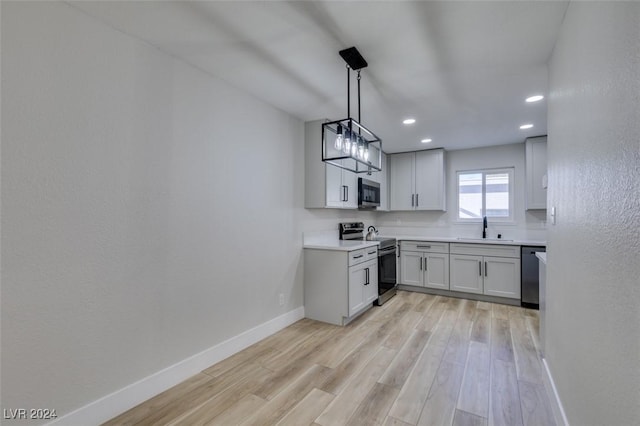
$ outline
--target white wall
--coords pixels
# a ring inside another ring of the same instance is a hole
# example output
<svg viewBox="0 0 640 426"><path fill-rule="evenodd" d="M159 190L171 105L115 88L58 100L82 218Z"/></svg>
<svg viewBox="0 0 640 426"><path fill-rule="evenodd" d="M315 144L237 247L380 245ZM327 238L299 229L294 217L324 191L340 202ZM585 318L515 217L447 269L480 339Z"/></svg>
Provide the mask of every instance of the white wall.
<svg viewBox="0 0 640 426"><path fill-rule="evenodd" d="M640 2L572 2L568 8L562 30L550 63L550 89L548 119L549 205L557 208L557 224L548 226L546 358L570 423L574 425L637 425L640 413L640 265L638 254L640 250L640 124L638 117L640 105Z"/></svg>
<svg viewBox="0 0 640 426"><path fill-rule="evenodd" d="M482 225L458 223L456 215L457 210L456 175L457 171L468 170L514 167L515 214L514 223L509 225L493 223L489 220L489 235L494 238L497 233L501 233L505 239L524 238L539 240L545 240L545 211L525 211L525 153L524 144L513 144L481 148L469 149L446 152L446 196L447 212L430 211L398 212L378 213L377 224L389 232L407 232L411 233L420 232L426 235L435 236L464 236L481 238L482 234Z"/></svg>
<svg viewBox="0 0 640 426"><path fill-rule="evenodd" d="M2 343L2 408L55 408L60 416L302 305L302 230L335 226L342 214L334 212L308 213L303 209L303 123L143 43L100 23L64 3L2 2ZM285 293L285 306L279 306L278 294Z"/></svg>

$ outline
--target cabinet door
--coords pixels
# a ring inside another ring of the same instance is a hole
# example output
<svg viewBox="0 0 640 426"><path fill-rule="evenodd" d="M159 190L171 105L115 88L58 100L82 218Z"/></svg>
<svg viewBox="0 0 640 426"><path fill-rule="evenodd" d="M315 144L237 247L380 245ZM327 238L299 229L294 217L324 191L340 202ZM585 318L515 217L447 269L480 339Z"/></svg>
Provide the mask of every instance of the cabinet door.
<svg viewBox="0 0 640 426"><path fill-rule="evenodd" d="M482 294L483 290L482 261L483 256L459 255L452 254L450 257L450 290Z"/></svg>
<svg viewBox="0 0 640 426"><path fill-rule="evenodd" d="M484 294L488 295L518 299L520 299L521 295L520 259L496 257L486 257L485 255L483 268L484 278Z"/></svg>
<svg viewBox="0 0 640 426"><path fill-rule="evenodd" d="M377 259L371 261L366 263L367 267L369 271L369 277L368 284L365 285L364 292L364 304L368 305L372 303L378 298L378 270Z"/></svg>
<svg viewBox="0 0 640 426"><path fill-rule="evenodd" d="M415 153L404 153L390 155L390 210L413 210L415 201L413 202L415 191L415 178L414 165Z"/></svg>
<svg viewBox="0 0 640 426"><path fill-rule="evenodd" d="M543 180L546 176L547 172L547 137L538 137L536 138L528 138L526 141L526 209L546 209L547 188L543 185Z"/></svg>
<svg viewBox="0 0 640 426"><path fill-rule="evenodd" d="M424 255L424 286L427 287L449 290L449 254L430 253Z"/></svg>
<svg viewBox="0 0 640 426"><path fill-rule="evenodd" d="M357 174L343 169L342 172L342 184L345 188L345 200L343 203L343 208L351 208L358 209L358 178Z"/></svg>
<svg viewBox="0 0 640 426"><path fill-rule="evenodd" d="M345 192L342 186L342 169L336 166L327 163L325 166L326 168L325 174L326 184L326 207L342 207L344 195Z"/></svg>
<svg viewBox="0 0 640 426"><path fill-rule="evenodd" d="M423 254L420 252L401 252L400 259L400 270L401 284L417 286L423 286Z"/></svg>
<svg viewBox="0 0 640 426"><path fill-rule="evenodd" d="M415 178L416 210L446 210L445 202L444 179L444 152L441 148L436 150L420 151L415 153Z"/></svg>
<svg viewBox="0 0 640 426"><path fill-rule="evenodd" d="M349 308L348 315L351 316L353 315L364 307L364 293L366 278L366 264L364 263L349 268L348 297L348 304Z"/></svg>

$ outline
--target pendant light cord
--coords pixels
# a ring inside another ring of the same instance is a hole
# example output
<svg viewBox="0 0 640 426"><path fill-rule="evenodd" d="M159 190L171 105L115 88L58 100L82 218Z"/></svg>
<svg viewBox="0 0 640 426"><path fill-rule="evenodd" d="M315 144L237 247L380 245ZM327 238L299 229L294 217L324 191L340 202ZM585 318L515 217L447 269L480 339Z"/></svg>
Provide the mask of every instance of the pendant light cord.
<svg viewBox="0 0 640 426"><path fill-rule="evenodd" d="M361 72L359 69L357 72L357 83L358 103L358 122L362 124L361 117L361 93L360 88ZM361 131L359 128L359 133L360 135Z"/></svg>
<svg viewBox="0 0 640 426"><path fill-rule="evenodd" d="M349 65L346 65L347 73L347 116L349 119L350 115L350 69Z"/></svg>

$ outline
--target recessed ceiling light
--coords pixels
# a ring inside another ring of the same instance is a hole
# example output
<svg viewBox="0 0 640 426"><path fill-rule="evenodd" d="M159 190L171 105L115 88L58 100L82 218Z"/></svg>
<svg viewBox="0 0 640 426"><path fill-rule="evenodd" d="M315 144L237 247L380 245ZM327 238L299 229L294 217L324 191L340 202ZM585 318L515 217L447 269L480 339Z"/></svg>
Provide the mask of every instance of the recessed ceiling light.
<svg viewBox="0 0 640 426"><path fill-rule="evenodd" d="M533 124L525 124L520 126L520 129L524 130L529 129L533 127Z"/></svg>
<svg viewBox="0 0 640 426"><path fill-rule="evenodd" d="M535 96L531 96L527 98L526 97L526 102L530 103L533 102L537 102L545 98L544 97L543 95L533 95Z"/></svg>
<svg viewBox="0 0 640 426"><path fill-rule="evenodd" d="M403 124L408 125L413 124L417 121L413 118L408 118L404 120L403 119Z"/></svg>
<svg viewBox="0 0 640 426"><path fill-rule="evenodd" d="M432 142L432 139L428 138L424 138L426 139L422 139L421 142L422 143L428 143Z"/></svg>

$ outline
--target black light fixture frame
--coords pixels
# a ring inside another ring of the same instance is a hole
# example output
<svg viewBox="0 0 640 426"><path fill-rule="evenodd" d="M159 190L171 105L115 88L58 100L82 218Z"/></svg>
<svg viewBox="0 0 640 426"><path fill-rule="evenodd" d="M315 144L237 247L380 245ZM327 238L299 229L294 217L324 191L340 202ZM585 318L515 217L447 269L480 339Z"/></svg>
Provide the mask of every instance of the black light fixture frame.
<svg viewBox="0 0 640 426"><path fill-rule="evenodd" d="M339 52L340 56L345 60L347 71L347 118L323 123L322 128L322 161L356 173L370 173L374 171L381 171L382 140L360 123L361 119L360 70L368 66L366 61L354 46ZM358 96L358 122L350 117L350 78L351 69L357 70ZM357 146L356 150L346 152L334 146L334 141L338 134L353 137ZM358 149L361 145L364 150L366 148L369 155L367 159L358 156Z"/></svg>

